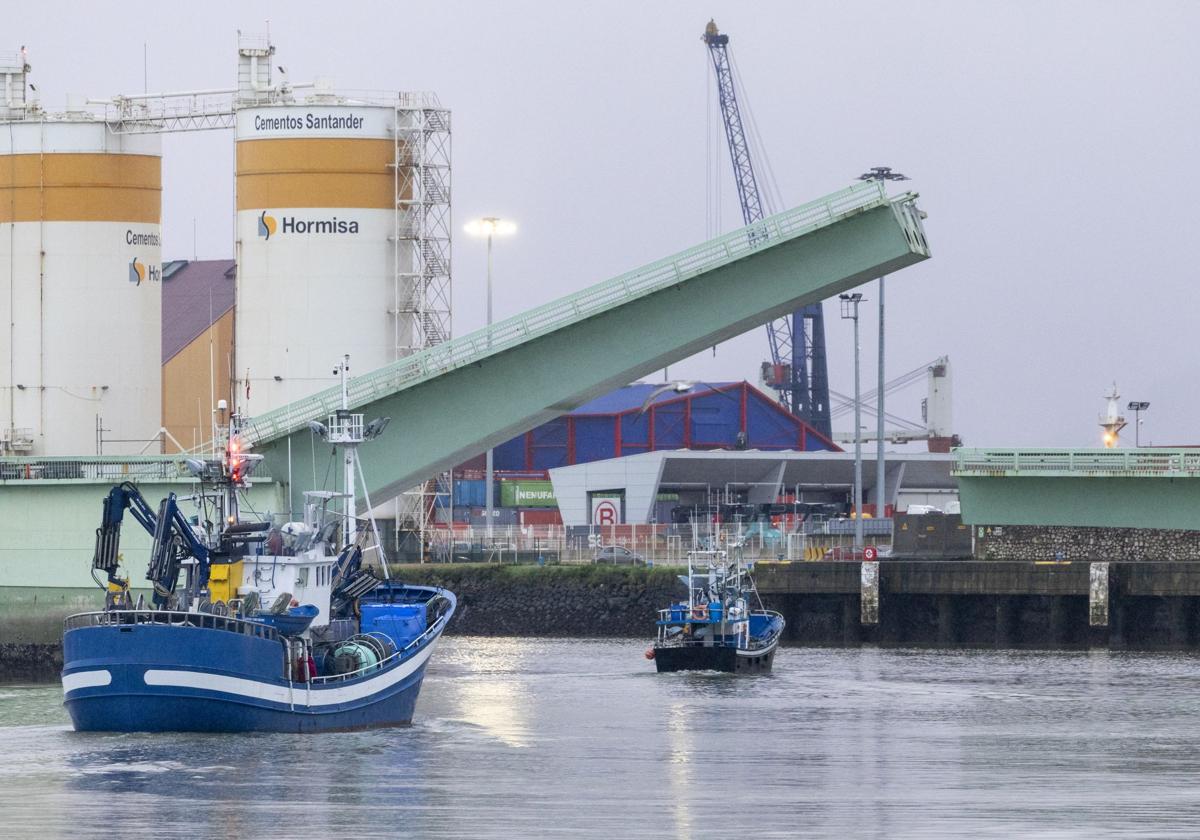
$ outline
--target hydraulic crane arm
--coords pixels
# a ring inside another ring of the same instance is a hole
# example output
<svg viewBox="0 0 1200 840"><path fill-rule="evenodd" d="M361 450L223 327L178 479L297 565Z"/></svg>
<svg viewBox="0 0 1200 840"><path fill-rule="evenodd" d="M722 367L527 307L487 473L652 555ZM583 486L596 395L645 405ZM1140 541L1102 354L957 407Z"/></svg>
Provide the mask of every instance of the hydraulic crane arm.
<svg viewBox="0 0 1200 840"><path fill-rule="evenodd" d="M116 575L118 564L121 527L125 511L129 509L132 515L152 537L157 523L157 517L135 485L127 481L111 488L103 503L101 524L96 533L96 546L92 565L93 569L105 572L109 582L116 584L124 583Z"/></svg>
<svg viewBox="0 0 1200 840"><path fill-rule="evenodd" d="M128 481L113 487L103 502L102 521L97 531L96 548L92 562L93 569L105 572L110 583L125 586L117 576L121 524L127 508L154 540L147 578L153 585L155 606L163 607L174 592L181 564L188 557L195 557L199 562L200 573L199 588L206 586L209 566L209 549L196 536L179 509L175 494L171 492L161 503L156 514L136 486Z"/></svg>
<svg viewBox="0 0 1200 840"><path fill-rule="evenodd" d="M163 607L174 592L182 561L190 556L196 558L199 564L199 578L196 589L202 589L207 586L209 573L209 549L196 537L187 521L179 510L175 494L170 492L159 506L151 558L146 578L152 583L154 591L153 599L156 607Z"/></svg>

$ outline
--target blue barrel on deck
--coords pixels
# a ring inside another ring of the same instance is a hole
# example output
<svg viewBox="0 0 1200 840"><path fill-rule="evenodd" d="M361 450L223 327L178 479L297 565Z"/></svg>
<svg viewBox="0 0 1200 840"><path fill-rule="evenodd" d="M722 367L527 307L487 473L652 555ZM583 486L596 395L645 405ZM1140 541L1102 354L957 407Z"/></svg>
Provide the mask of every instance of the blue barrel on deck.
<svg viewBox="0 0 1200 840"><path fill-rule="evenodd" d="M391 638L398 648L403 648L427 629L426 604L361 604L361 632L379 632Z"/></svg>
<svg viewBox="0 0 1200 840"><path fill-rule="evenodd" d="M715 602L715 601L708 604L708 614L710 619L714 622L720 622L722 618L723 606L720 602Z"/></svg>
<svg viewBox="0 0 1200 840"><path fill-rule="evenodd" d="M670 610L670 620L674 622L681 622L684 620L686 611L686 605L681 603L676 603L671 605Z"/></svg>

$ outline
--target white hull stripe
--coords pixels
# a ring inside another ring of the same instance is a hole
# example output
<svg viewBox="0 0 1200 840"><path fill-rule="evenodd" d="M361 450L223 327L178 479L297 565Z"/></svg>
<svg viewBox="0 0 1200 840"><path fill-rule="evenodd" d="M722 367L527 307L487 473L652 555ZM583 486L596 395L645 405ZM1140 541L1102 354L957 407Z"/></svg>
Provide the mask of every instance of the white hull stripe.
<svg viewBox="0 0 1200 840"><path fill-rule="evenodd" d="M778 640L777 640L765 648L750 650L737 649L737 656L750 657L763 655L774 649L778 645Z"/></svg>
<svg viewBox="0 0 1200 840"><path fill-rule="evenodd" d="M62 678L64 693L84 688L104 686L110 684L112 680L111 672L107 670L91 670L65 675Z"/></svg>
<svg viewBox="0 0 1200 840"><path fill-rule="evenodd" d="M436 639L410 660L383 674L360 683L329 688L311 687L303 683L296 683L289 687L242 678L194 671L148 669L144 675L146 685L207 690L275 703L315 708L356 701L380 692L410 676L426 662L436 645Z"/></svg>

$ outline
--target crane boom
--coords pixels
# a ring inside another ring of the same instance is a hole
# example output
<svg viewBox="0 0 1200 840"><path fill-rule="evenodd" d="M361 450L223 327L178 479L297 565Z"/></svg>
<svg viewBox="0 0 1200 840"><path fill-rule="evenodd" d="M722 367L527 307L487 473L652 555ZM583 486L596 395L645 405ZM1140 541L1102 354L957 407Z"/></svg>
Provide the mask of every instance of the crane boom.
<svg viewBox="0 0 1200 840"><path fill-rule="evenodd" d="M128 582L117 578L121 524L127 509L154 540L146 579L153 583L155 607L164 607L174 592L182 561L188 557L196 558L199 565L199 588L206 586L209 567L209 550L196 536L179 510L174 492L167 495L155 513L137 487L129 481L112 487L103 503L101 524L96 533L96 547L92 564L94 570L106 572L108 583L126 589Z"/></svg>
<svg viewBox="0 0 1200 840"><path fill-rule="evenodd" d="M764 206L761 198L737 99L732 70L727 49L729 36L718 32L715 22L710 20L703 37L709 48L716 76L718 97L737 188L744 224L750 225L764 217Z"/></svg>
<svg viewBox="0 0 1200 840"><path fill-rule="evenodd" d="M771 362L764 366L765 379L779 394L780 401L796 415L826 436L832 434L822 304L815 303L796 311L791 316L775 320L767 325ZM720 33L714 21L710 20L702 37L709 49L715 73L720 107L744 223L749 225L761 219L765 214L737 96L728 50L729 35Z"/></svg>

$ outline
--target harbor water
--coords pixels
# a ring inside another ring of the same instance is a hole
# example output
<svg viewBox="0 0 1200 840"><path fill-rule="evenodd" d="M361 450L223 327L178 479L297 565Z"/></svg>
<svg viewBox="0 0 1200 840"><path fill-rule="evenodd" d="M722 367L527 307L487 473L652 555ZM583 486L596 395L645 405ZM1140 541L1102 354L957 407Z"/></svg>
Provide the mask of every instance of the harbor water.
<svg viewBox="0 0 1200 840"><path fill-rule="evenodd" d="M639 642L456 638L443 639L429 669L412 727L319 736L73 733L56 686L0 686L0 836L21 838L378 837L448 838L947 837L1196 837L1200 830L1200 659L1184 655L783 648L770 675L739 677L713 673L656 674Z"/></svg>

